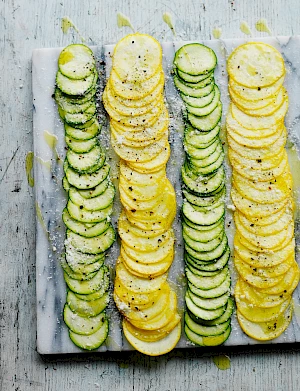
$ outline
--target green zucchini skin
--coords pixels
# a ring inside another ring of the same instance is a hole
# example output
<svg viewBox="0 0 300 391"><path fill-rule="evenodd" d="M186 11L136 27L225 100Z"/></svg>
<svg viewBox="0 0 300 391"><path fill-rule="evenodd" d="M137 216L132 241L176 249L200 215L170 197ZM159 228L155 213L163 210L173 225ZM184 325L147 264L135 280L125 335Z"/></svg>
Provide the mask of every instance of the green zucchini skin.
<svg viewBox="0 0 300 391"><path fill-rule="evenodd" d="M228 266L230 251L224 225L226 188L225 187L225 172L223 167L224 153L219 135L222 112L222 108L220 92L214 81L214 70L217 64L216 56L210 48L200 44L188 44L179 49L175 54L174 63L174 83L184 103L186 110L184 117L186 124L183 143L186 155L186 159L181 172L184 201L182 208L182 228L185 251L186 274L188 285L186 296L185 331L187 337L195 344L201 346L214 346L224 343L230 335L231 329L231 316L234 308L230 293L231 281Z"/></svg>
<svg viewBox="0 0 300 391"><path fill-rule="evenodd" d="M108 334L109 324L105 311L109 301L108 289L109 285L109 271L105 264L105 255L116 239L115 231L110 221L115 193L115 189L109 178L110 167L106 162L105 150L101 146L98 139L101 127L96 117L96 98L98 73L96 68L94 55L90 48L81 44L70 45L63 49L59 57L54 98L57 104L59 115L64 123L66 148L68 148L64 165L63 187L68 194L68 202L62 216L67 232L65 244L65 255L61 262L68 291L63 317L66 325L69 329L69 335L74 344L85 350L95 350L105 342Z"/></svg>

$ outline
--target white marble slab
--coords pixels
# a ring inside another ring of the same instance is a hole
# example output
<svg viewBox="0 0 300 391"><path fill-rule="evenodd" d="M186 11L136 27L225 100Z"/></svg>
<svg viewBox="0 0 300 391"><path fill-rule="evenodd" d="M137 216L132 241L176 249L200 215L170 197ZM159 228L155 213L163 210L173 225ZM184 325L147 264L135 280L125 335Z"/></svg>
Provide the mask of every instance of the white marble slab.
<svg viewBox="0 0 300 391"><path fill-rule="evenodd" d="M59 257L63 250L64 228L61 218L61 212L67 202L61 184L63 174L62 163L65 155L64 134L63 126L58 116L55 103L52 98L57 68L57 59L60 49L56 49L42 49L33 51L33 70L34 154L46 161L51 160L51 170L36 159L34 167L36 202L43 218L44 225L38 213L36 234L37 300L37 344L39 353L44 354L83 352L69 340L67 327L63 323L62 314L66 293L66 289L61 268L59 264ZM182 201L180 186L180 170L184 157L182 145L183 125L180 100L174 86L170 72L175 51L186 42L162 43L164 55L163 64L166 77L166 98L172 119L170 129L171 156L168 165L168 175L176 190L178 211L174 226L176 234L176 255L169 276L178 294L179 308L183 311L184 301L184 274L183 252L179 212ZM290 140L300 147L300 59L300 37L276 37L260 39L277 47L281 52L286 62L287 72L285 84L290 98L289 112L285 118ZM215 74L216 82L220 88L223 107L222 125L224 123L229 101L227 90L226 58L236 46L247 41L245 39L225 40L199 41L211 47L217 54L218 64ZM112 301L108 310L110 318L110 335L105 346L100 347L99 351L115 351L132 349L121 333L119 315ZM300 287L294 293L295 314L288 330L270 344L300 342ZM235 316L232 318L232 333L225 346L251 345L259 343L245 335L240 329ZM118 174L116 166L117 159L109 144L109 126L104 126L100 138L101 142L106 145L109 161L112 167L111 174L116 184ZM106 72L107 77L111 64L110 54L113 46L93 47L97 59L102 60L105 54ZM57 161L56 154L47 144L44 137L45 130L58 137L57 152L62 161ZM107 256L107 263L111 268L113 278L113 266L117 257L119 246L117 241ZM231 221L231 228L227 231L231 246L234 229L231 212L227 210L227 224ZM193 346L185 339L184 332L177 347L184 348ZM117 196L113 221L115 225L120 209L120 204ZM230 185L230 169L226 161L228 192ZM294 165L293 177L298 179L299 173ZM101 119L106 120L100 104L99 111ZM232 278L235 282L235 272L231 263ZM299 247L300 241L297 229L296 238Z"/></svg>

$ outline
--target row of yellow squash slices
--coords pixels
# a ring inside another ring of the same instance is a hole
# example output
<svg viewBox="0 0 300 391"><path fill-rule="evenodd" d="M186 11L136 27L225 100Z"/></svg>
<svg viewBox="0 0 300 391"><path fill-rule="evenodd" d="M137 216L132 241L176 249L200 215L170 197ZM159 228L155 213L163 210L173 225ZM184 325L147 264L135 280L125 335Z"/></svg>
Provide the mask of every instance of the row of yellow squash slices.
<svg viewBox="0 0 300 391"><path fill-rule="evenodd" d="M121 241L121 250L116 266L116 276L114 288L114 300L119 310L123 315L123 331L130 344L140 352L150 355L161 355L173 349L179 340L181 332L180 317L177 310L177 297L167 281L168 271L174 258L174 236L171 226L176 213L176 202L174 189L166 176L166 166L170 153L170 147L168 141L168 129L169 119L163 96L164 84L164 74L162 68L162 52L160 44L150 36L142 34L131 34L119 41L114 50L112 69L103 96L104 106L110 117L111 143L120 160L120 172L119 185L120 199L123 207L118 224L118 230Z"/></svg>
<svg viewBox="0 0 300 391"><path fill-rule="evenodd" d="M258 340L269 340L278 337L288 326L292 317L292 294L299 281L299 269L295 259L293 183L285 147L287 134L284 124L284 119L288 106L288 97L283 85L285 70L283 58L277 50L267 44L254 42L239 46L228 59L229 87L231 102L226 121L227 136L229 148L228 155L233 169L231 195L235 208L234 218L236 229L234 240L234 263L239 276L235 289L238 321L246 334Z"/></svg>

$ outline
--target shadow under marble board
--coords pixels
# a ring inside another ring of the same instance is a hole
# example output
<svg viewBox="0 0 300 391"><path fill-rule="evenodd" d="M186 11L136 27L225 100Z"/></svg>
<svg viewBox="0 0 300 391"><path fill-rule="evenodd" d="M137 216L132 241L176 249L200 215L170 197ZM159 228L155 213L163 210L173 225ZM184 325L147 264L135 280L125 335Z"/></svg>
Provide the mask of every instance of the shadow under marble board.
<svg viewBox="0 0 300 391"><path fill-rule="evenodd" d="M58 115L56 105L53 99L57 61L61 48L34 50L32 60L33 74L33 129L35 162L34 167L36 203L36 283L37 305L37 350L42 354L79 353L84 351L75 346L68 337L68 330L63 321L62 314L66 296L66 287L63 277L63 272L59 262L64 249L65 228L61 216L66 203L66 195L62 187L63 165L65 154L64 127ZM179 213L182 202L180 187L180 170L184 157L182 142L183 127L182 112L182 104L174 87L171 74L173 57L176 50L186 42L179 41L170 43L163 43L163 65L166 78L165 95L171 117L170 132L171 156L167 166L168 176L176 190L177 204L177 215L173 225L176 236L176 247L175 258L169 274L169 279L177 294L179 308L183 313L185 287L183 249ZM297 155L300 144L300 36L251 39L251 41L263 41L276 47L283 55L287 70L285 85L289 95L289 110L285 120L289 135L288 152L292 172L296 185L300 186L300 175ZM244 39L227 39L223 40L200 41L214 50L218 59L218 63L215 74L216 82L220 88L223 107L223 126L229 103L229 98L227 90L228 78L226 70L226 59L235 47L248 41ZM107 312L110 319L110 330L108 340L97 351L112 351L133 350L122 334L119 314L111 298ZM292 322L287 330L278 338L268 343L275 344L300 342L300 286L294 293L295 310ZM99 116L104 124L100 137L107 150L107 154L111 167L111 178L117 186L117 164L118 160L109 143L109 129L106 118L101 106L101 86L100 84L99 103ZM108 76L111 68L111 55L113 45L92 47L96 58L100 64L105 60L105 71L99 69L102 85ZM224 346L254 345L259 343L245 335L240 328L235 315L232 319L232 333ZM118 240L109 252L106 261L111 271L111 282L114 275L114 266L119 250ZM227 223L232 222L227 232L231 248L234 230L232 213L228 208L226 217ZM120 209L120 203L117 195L114 205L115 210L112 220L115 228ZM177 348L189 348L193 347L182 331L182 335ZM227 198L230 194L230 166L225 160L227 179ZM233 287L236 279L234 268L230 260ZM299 192L296 190L297 206L298 211L300 201ZM296 242L299 247L300 241L297 223ZM299 264L299 253L296 258ZM110 292L114 289L111 283ZM232 202L227 199L227 204Z"/></svg>

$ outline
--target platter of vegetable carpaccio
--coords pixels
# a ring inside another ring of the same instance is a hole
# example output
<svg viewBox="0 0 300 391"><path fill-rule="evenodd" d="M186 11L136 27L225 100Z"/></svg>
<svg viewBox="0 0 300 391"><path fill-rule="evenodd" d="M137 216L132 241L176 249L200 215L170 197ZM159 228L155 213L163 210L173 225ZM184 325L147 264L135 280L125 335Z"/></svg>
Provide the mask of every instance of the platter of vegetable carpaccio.
<svg viewBox="0 0 300 391"><path fill-rule="evenodd" d="M297 320L299 269L296 256L298 194L294 156L297 135L292 132L291 120L296 114L289 60L275 40L179 42L161 44L151 35L136 33L125 36L114 46L106 46L103 59L85 44L72 44L59 51L56 62L52 100L59 119L56 134L65 148L65 158L61 172L65 203L60 216L65 228L59 261L65 294L61 299L62 326L78 351L94 351L102 348L110 341L111 350L136 350L144 354L155 356L166 354L175 348L254 344L260 341L271 343L300 341L300 331ZM117 346L111 342L118 329L122 343ZM99 71L98 61L104 59L105 71Z"/></svg>

